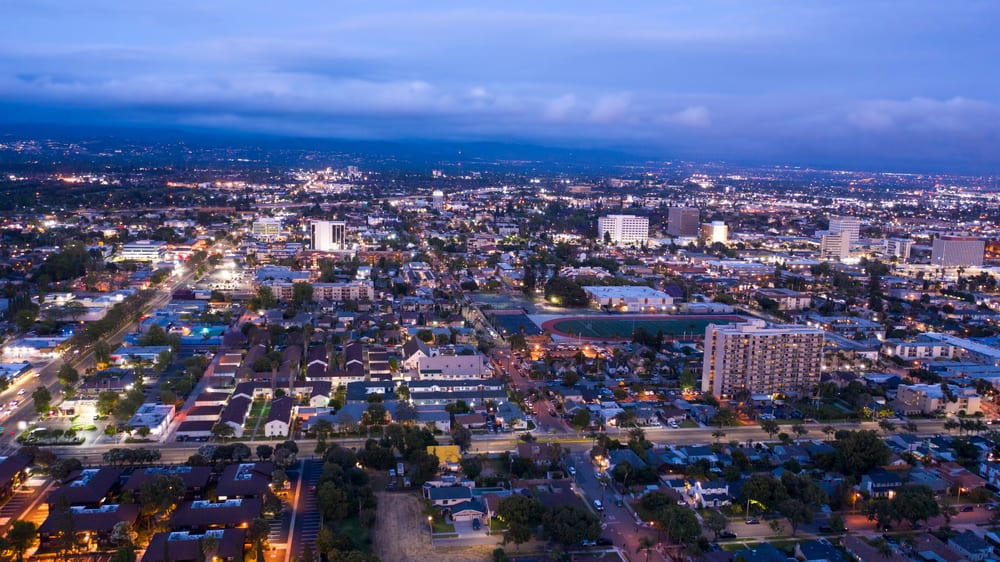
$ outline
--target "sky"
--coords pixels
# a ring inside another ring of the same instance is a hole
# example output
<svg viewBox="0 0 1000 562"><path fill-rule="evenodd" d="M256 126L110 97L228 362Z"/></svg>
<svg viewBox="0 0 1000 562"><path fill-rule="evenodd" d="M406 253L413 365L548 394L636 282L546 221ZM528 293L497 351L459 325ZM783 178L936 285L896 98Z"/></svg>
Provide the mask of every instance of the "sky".
<svg viewBox="0 0 1000 562"><path fill-rule="evenodd" d="M754 1L734 0L595 2L584 1L482 2L213 1L0 0L0 122L176 128L348 139L485 141L626 150L646 157L824 165L847 168L1000 173L1000 38L993 27L1000 19L1000 2L921 0Z"/></svg>

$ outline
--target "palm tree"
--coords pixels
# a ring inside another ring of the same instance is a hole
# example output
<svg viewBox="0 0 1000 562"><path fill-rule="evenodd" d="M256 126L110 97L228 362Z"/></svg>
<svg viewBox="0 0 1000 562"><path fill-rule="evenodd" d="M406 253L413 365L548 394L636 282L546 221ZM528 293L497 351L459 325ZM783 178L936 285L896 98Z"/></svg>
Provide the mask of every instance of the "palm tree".
<svg viewBox="0 0 1000 562"><path fill-rule="evenodd" d="M948 418L944 423L943 427L949 434L955 429L960 427L960 423L953 419Z"/></svg>
<svg viewBox="0 0 1000 562"><path fill-rule="evenodd" d="M646 556L646 562L649 562L650 552L657 544L653 538L646 536L642 536L639 541L636 552L638 553L645 550Z"/></svg>
<svg viewBox="0 0 1000 562"><path fill-rule="evenodd" d="M718 430L713 431L712 436L716 439L716 443L718 444L722 438L726 436L726 432L720 429L716 429Z"/></svg>
<svg viewBox="0 0 1000 562"><path fill-rule="evenodd" d="M809 430L801 423L797 423L792 426L793 431L799 439L808 434Z"/></svg>
<svg viewBox="0 0 1000 562"><path fill-rule="evenodd" d="M760 421L760 426L763 431L768 434L771 439L773 440L774 435L780 431L780 427L776 420L770 419Z"/></svg>
<svg viewBox="0 0 1000 562"><path fill-rule="evenodd" d="M895 431L897 427L895 423L885 419L879 421L878 426L884 431L886 435Z"/></svg>
<svg viewBox="0 0 1000 562"><path fill-rule="evenodd" d="M832 438L835 434L837 430L836 429L836 428L831 425L828 425L823 428L823 433L827 434L828 438Z"/></svg>
<svg viewBox="0 0 1000 562"><path fill-rule="evenodd" d="M915 433L918 431L918 427L916 423L912 420L908 420L904 425L904 429L909 433Z"/></svg>

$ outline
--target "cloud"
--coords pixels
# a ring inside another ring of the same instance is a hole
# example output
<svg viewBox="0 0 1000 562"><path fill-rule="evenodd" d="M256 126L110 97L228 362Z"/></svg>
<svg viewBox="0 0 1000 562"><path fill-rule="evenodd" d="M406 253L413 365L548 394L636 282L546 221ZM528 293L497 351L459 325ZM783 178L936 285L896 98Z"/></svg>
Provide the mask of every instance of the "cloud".
<svg viewBox="0 0 1000 562"><path fill-rule="evenodd" d="M621 122L628 116L631 104L631 95L627 93L620 93L604 96L598 99L590 114L590 120L597 123L610 123Z"/></svg>
<svg viewBox="0 0 1000 562"><path fill-rule="evenodd" d="M902 100L889 100L885 99L865 101L847 114L847 122L864 131L878 133L906 131L925 133L961 133L982 132L987 129L994 130L1000 117L1000 106L981 101L960 97L941 100L921 97Z"/></svg>
<svg viewBox="0 0 1000 562"><path fill-rule="evenodd" d="M679 111L660 117L658 121L664 124L692 128L707 128L711 126L711 119L709 111L706 106L700 105L687 107Z"/></svg>

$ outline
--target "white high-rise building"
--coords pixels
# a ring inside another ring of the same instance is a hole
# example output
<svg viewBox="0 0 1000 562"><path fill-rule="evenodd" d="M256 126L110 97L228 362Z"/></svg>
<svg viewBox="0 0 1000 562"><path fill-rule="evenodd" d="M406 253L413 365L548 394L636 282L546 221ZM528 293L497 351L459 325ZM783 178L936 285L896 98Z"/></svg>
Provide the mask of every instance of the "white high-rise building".
<svg viewBox="0 0 1000 562"><path fill-rule="evenodd" d="M848 233L849 239L849 243L855 243L859 240L861 223L860 219L853 217L830 217L829 222L829 230L830 234L838 234L842 232Z"/></svg>
<svg viewBox="0 0 1000 562"><path fill-rule="evenodd" d="M985 250L985 241L981 238L957 236L942 236L933 240L931 255L931 265L947 267L983 266Z"/></svg>
<svg viewBox="0 0 1000 562"><path fill-rule="evenodd" d="M282 223L280 219L274 218L262 218L253 222L251 232L252 236L258 240L271 241L277 240L281 235Z"/></svg>
<svg viewBox="0 0 1000 562"><path fill-rule="evenodd" d="M722 221L714 221L710 223L706 223L701 226L701 237L705 238L708 244L722 243L724 244L728 242L728 226Z"/></svg>
<svg viewBox="0 0 1000 562"><path fill-rule="evenodd" d="M843 260L849 257L851 245L850 232L842 231L837 233L824 234L821 236L820 255L821 259L832 259Z"/></svg>
<svg viewBox="0 0 1000 562"><path fill-rule="evenodd" d="M887 238L883 242L882 256L887 259L897 258L901 261L905 261L909 259L912 246L912 241L908 239L892 238Z"/></svg>
<svg viewBox="0 0 1000 562"><path fill-rule="evenodd" d="M598 218L598 237L603 240L607 235L613 244L642 244L648 239L649 229L649 218L632 215L610 215Z"/></svg>
<svg viewBox="0 0 1000 562"><path fill-rule="evenodd" d="M323 252L332 252L346 249L346 221L313 221L310 225L310 229L311 245L313 250Z"/></svg>
<svg viewBox="0 0 1000 562"><path fill-rule="evenodd" d="M820 382L824 333L822 329L796 325L778 325L768 327L763 320L752 320L747 322L724 325L709 324L706 328L703 367L702 391L720 398L731 398L742 391L752 394L781 394L802 396L811 393Z"/></svg>

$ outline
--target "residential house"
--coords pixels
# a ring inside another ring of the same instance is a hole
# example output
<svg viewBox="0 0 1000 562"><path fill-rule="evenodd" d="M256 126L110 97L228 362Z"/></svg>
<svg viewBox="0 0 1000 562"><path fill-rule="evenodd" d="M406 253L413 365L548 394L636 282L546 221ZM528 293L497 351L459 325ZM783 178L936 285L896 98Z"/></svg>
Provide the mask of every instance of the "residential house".
<svg viewBox="0 0 1000 562"><path fill-rule="evenodd" d="M828 541L824 539L819 539L798 543L795 547L795 557L802 562L847 562L843 554L834 546Z"/></svg>
<svg viewBox="0 0 1000 562"><path fill-rule="evenodd" d="M946 545L963 556L971 562L979 562L993 557L993 548L987 541L979 537L970 529L949 538Z"/></svg>
<svg viewBox="0 0 1000 562"><path fill-rule="evenodd" d="M741 560L744 562L788 562L788 556L770 543L764 542L755 547L743 549L736 552L734 556L734 560Z"/></svg>
<svg viewBox="0 0 1000 562"><path fill-rule="evenodd" d="M928 533L921 533L912 539L913 548L913 552L918 559L922 560L938 562L966 562L965 557L949 547L943 542L932 534Z"/></svg>
<svg viewBox="0 0 1000 562"><path fill-rule="evenodd" d="M229 425L233 430L233 436L238 438L243 436L243 429L250 411L252 404L252 400L246 396L240 395L232 398L226 406L222 414L219 419L219 423Z"/></svg>
<svg viewBox="0 0 1000 562"><path fill-rule="evenodd" d="M729 491L729 483L723 480L707 482L697 481L692 489L690 493L701 508L718 507L727 505L731 505L732 501Z"/></svg>
<svg viewBox="0 0 1000 562"><path fill-rule="evenodd" d="M138 492L144 484L157 478L165 476L178 476L184 484L186 490L186 494L197 499L206 489L212 474L211 466L193 466L177 465L175 466L157 466L138 469L133 472L123 487L123 491Z"/></svg>
<svg viewBox="0 0 1000 562"><path fill-rule="evenodd" d="M81 506L72 506L68 508L74 534L86 536L90 543L95 543L100 547L109 547L115 544L112 538L112 532L118 523L125 522L134 527L139 515L140 508L139 504L108 504L95 507ZM62 534L64 514L55 509L49 512L48 516L38 529L41 548L52 548L52 541Z"/></svg>
<svg viewBox="0 0 1000 562"><path fill-rule="evenodd" d="M265 437L285 437L289 436L291 425L294 400L288 396L281 396L273 400L264 427Z"/></svg>
<svg viewBox="0 0 1000 562"><path fill-rule="evenodd" d="M199 500L182 503L174 512L170 522L173 528L180 530L191 530L229 528L245 525L255 518L260 516L263 504L261 498L238 498L215 502L207 500Z"/></svg>
<svg viewBox="0 0 1000 562"><path fill-rule="evenodd" d="M530 459L535 464L539 466L543 466L560 460L561 450L558 445L553 446L551 443L542 443L534 442L532 443L518 443L517 448L517 455L522 458Z"/></svg>
<svg viewBox="0 0 1000 562"><path fill-rule="evenodd" d="M901 478L895 473L884 471L876 471L863 476L861 482L860 486L871 498L892 498L898 488L902 486L903 482Z"/></svg>
<svg viewBox="0 0 1000 562"><path fill-rule="evenodd" d="M857 562L908 562L908 559L895 552L884 554L877 548L871 545L862 538L855 535L848 534L843 537L841 541L841 545L845 551L851 558Z"/></svg>
<svg viewBox="0 0 1000 562"><path fill-rule="evenodd" d="M273 462L266 462L262 461L227 465L218 480L215 493L220 500L235 498L259 498L266 494L270 487L274 466Z"/></svg>
<svg viewBox="0 0 1000 562"><path fill-rule="evenodd" d="M220 562L243 562L246 543L246 529L238 528L208 530L202 533L194 533L183 531L162 532L154 534L145 550L141 562L200 562L205 559L202 547L204 537L211 537L215 539L218 546L214 553L213 558Z"/></svg>
<svg viewBox="0 0 1000 562"><path fill-rule="evenodd" d="M50 506L55 506L61 502L65 502L72 506L96 507L102 504L110 493L120 487L124 470L117 468L104 467L106 468L88 468L71 473L58 488L49 494L47 501Z"/></svg>
<svg viewBox="0 0 1000 562"><path fill-rule="evenodd" d="M472 490L466 486L443 486L439 487L431 486L429 487L425 486L424 489L426 498L430 500L435 507L447 507L459 504L473 499Z"/></svg>
<svg viewBox="0 0 1000 562"><path fill-rule="evenodd" d="M472 499L451 505L448 509L451 517L454 521L472 521L477 519L481 522L485 521L487 512L480 500Z"/></svg>

